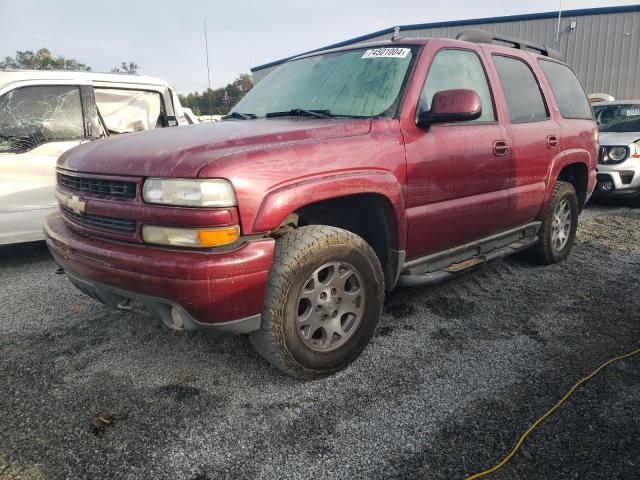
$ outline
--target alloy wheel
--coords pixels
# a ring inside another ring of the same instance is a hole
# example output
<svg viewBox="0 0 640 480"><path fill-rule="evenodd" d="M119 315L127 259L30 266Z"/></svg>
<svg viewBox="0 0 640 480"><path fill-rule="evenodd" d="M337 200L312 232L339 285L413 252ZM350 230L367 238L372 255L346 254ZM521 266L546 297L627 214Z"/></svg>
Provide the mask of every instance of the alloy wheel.
<svg viewBox="0 0 640 480"><path fill-rule="evenodd" d="M556 251L562 251L567 244L571 232L572 224L572 214L570 205L567 200L563 200L558 203L554 213L552 225L552 248Z"/></svg>
<svg viewBox="0 0 640 480"><path fill-rule="evenodd" d="M297 300L296 330L302 342L311 349L321 352L326 352L338 349L353 336L363 317L365 297L362 279L356 268L345 262L336 261L324 264L313 272L305 282Z"/></svg>

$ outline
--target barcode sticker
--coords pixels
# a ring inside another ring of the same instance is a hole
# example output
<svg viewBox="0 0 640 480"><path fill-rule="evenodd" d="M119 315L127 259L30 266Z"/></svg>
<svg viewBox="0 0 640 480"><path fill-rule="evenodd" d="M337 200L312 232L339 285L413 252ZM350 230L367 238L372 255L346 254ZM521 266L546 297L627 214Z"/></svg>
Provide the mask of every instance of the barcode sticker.
<svg viewBox="0 0 640 480"><path fill-rule="evenodd" d="M376 58L406 58L410 51L410 48L378 48L376 49L370 49L365 51L361 58L363 59Z"/></svg>
<svg viewBox="0 0 640 480"><path fill-rule="evenodd" d="M626 116L640 116L640 109L631 109L626 111Z"/></svg>

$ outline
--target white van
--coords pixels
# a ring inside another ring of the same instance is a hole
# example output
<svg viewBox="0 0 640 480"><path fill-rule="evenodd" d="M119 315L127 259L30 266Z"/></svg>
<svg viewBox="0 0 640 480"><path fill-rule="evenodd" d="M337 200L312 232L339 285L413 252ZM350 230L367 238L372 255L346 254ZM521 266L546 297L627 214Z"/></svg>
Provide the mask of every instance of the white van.
<svg viewBox="0 0 640 480"><path fill-rule="evenodd" d="M125 74L61 71L0 70L0 245L43 240L42 219L57 208L54 192L56 183L55 172L56 161L63 152L81 143L112 135L189 124L185 117L176 92L167 82L157 78Z"/></svg>

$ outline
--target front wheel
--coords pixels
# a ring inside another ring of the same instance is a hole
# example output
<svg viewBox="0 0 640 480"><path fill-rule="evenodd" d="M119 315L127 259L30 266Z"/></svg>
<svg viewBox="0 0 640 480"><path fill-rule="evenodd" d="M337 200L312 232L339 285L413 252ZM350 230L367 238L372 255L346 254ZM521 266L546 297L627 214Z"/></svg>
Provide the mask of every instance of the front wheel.
<svg viewBox="0 0 640 480"><path fill-rule="evenodd" d="M577 229L578 219L578 199L574 187L570 183L558 181L555 186L544 216L539 234L540 241L526 253L528 258L536 263L547 264L557 263L567 258L573 246Z"/></svg>
<svg viewBox="0 0 640 480"><path fill-rule="evenodd" d="M381 313L384 294L384 278L378 258L372 248L359 236L335 227L312 225L297 229L278 239L267 286L260 330L250 334L250 340L258 352L274 366L290 375L302 378L314 378L328 375L344 368L358 357L372 338Z"/></svg>

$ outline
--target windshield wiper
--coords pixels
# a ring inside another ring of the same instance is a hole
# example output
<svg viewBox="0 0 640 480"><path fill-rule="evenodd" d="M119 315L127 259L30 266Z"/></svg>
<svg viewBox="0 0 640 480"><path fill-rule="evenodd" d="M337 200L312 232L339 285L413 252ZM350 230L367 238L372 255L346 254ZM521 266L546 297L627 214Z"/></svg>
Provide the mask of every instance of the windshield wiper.
<svg viewBox="0 0 640 480"><path fill-rule="evenodd" d="M231 118L244 120L255 119L256 115L252 113L243 113L234 111L222 117L223 120L229 119Z"/></svg>
<svg viewBox="0 0 640 480"><path fill-rule="evenodd" d="M311 110L295 108L288 111L274 112L265 113L265 117L270 118L274 117L295 116L311 116L317 118L335 118L330 112L329 110Z"/></svg>

